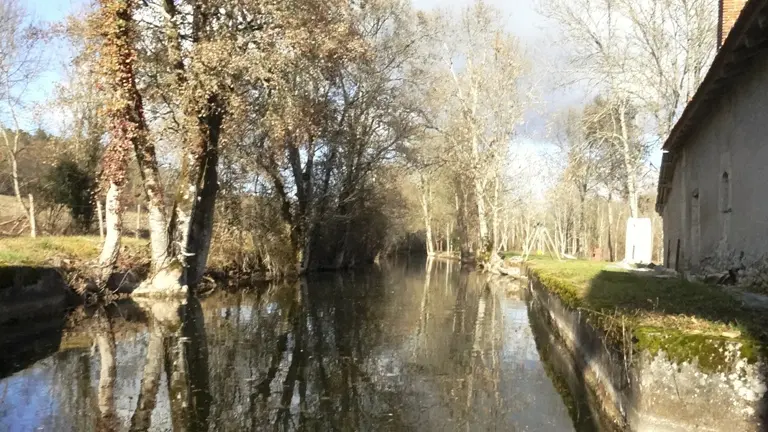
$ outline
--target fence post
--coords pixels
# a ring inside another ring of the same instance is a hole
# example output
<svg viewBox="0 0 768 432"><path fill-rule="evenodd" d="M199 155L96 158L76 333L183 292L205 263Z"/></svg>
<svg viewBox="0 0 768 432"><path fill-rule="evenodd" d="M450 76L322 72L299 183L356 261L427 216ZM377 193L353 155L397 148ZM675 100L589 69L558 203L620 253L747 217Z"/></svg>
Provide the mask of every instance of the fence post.
<svg viewBox="0 0 768 432"><path fill-rule="evenodd" d="M100 237L103 241L104 237L104 230L103 217L103 213L101 201L97 198L97 213L99 225L99 229Z"/></svg>
<svg viewBox="0 0 768 432"><path fill-rule="evenodd" d="M30 221L31 237L34 238L36 237L36 224L34 204L33 195L29 193L28 197L29 201L29 215Z"/></svg>

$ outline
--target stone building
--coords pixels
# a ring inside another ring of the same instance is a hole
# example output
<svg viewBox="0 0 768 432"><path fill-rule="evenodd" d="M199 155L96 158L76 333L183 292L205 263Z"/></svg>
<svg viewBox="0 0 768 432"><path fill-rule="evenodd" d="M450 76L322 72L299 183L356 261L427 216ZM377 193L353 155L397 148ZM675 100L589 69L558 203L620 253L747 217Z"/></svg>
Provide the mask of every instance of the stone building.
<svg viewBox="0 0 768 432"><path fill-rule="evenodd" d="M740 265L751 266L768 258L768 0L720 0L718 43L719 50L705 78L688 104L665 143L659 181L656 208L663 218L665 266L679 270L692 271L712 269L722 270Z"/></svg>

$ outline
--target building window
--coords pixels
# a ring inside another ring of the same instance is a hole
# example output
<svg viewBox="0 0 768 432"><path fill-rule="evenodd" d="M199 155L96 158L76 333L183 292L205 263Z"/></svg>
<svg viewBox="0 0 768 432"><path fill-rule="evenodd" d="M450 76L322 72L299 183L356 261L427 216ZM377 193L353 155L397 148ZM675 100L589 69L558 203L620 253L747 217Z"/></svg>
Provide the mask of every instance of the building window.
<svg viewBox="0 0 768 432"><path fill-rule="evenodd" d="M729 174L726 170L721 177L720 193L721 203L721 211L724 213L731 213L730 188L730 183Z"/></svg>

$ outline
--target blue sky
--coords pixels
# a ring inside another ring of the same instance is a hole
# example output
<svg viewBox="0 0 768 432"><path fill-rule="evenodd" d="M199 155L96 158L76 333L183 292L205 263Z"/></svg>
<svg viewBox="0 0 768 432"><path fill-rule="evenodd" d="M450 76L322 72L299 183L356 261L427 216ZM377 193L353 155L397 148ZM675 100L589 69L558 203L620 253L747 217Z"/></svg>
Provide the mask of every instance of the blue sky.
<svg viewBox="0 0 768 432"><path fill-rule="evenodd" d="M53 42L44 47L43 61L45 65L45 70L27 90L24 100L34 107L32 115L22 117L22 128L31 129L42 126L46 129L58 132L61 114L45 105L47 101L52 98L57 85L62 79L63 66L69 61L70 54L66 45L60 42ZM90 4L90 0L26 0L25 5L30 16L33 21L43 25L50 25L62 21L69 15L83 10L86 5Z"/></svg>
<svg viewBox="0 0 768 432"><path fill-rule="evenodd" d="M48 22L53 22L61 20L69 14L82 9L86 5L90 4L90 0L26 0L27 7L35 18Z"/></svg>
<svg viewBox="0 0 768 432"><path fill-rule="evenodd" d="M552 74L539 72L548 68L547 63L553 58L554 50L558 49L552 36L551 25L535 11L535 0L487 0L485 1L501 10L507 23L508 29L520 38L534 64L535 76L548 78ZM564 94L547 83L538 83L546 88L537 98L540 102L536 108L529 113L523 133L528 141L546 141L546 123L541 114L554 110L565 104L579 103L578 98L574 99L573 94ZM68 60L70 54L64 46L47 49L49 70L38 81L28 96L28 100L40 103L53 96L57 82L61 80L63 67ZM60 22L69 15L85 9L93 0L27 0L27 6L34 19L48 23ZM448 9L458 9L471 5L475 0L414 0L414 7L421 9L431 9L437 7ZM55 126L47 125L50 121L44 114L42 119L37 119L48 127L55 130Z"/></svg>

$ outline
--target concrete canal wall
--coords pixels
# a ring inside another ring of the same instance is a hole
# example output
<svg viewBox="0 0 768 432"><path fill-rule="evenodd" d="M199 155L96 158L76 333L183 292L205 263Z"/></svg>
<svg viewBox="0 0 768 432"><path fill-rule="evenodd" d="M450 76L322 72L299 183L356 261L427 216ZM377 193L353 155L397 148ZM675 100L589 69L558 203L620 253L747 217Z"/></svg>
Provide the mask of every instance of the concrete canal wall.
<svg viewBox="0 0 768 432"><path fill-rule="evenodd" d="M665 352L634 352L632 332L616 329L624 335L624 343L608 342L606 334L589 324L586 313L566 306L529 271L528 287L533 325L543 330L538 339L542 343L550 345L543 351L549 358L544 359L567 386L573 398L587 407L575 407L578 417L577 424L586 422L599 430L619 430L668 432L687 431L766 431L764 420L766 404L766 366L762 359L758 361L744 357L739 343L714 339L711 348L723 363L711 370L700 367L698 361L678 363L670 360Z"/></svg>

